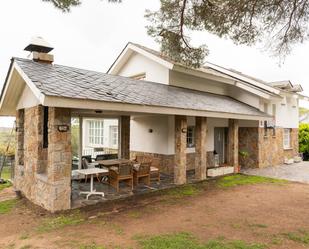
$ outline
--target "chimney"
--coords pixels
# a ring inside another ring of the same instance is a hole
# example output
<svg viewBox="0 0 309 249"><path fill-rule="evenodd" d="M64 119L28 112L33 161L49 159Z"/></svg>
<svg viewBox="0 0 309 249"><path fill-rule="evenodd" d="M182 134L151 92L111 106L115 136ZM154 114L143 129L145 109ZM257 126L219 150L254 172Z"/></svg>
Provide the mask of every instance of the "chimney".
<svg viewBox="0 0 309 249"><path fill-rule="evenodd" d="M52 64L54 60L54 56L51 54L47 54L54 49L53 47L41 37L34 37L33 39L32 37L30 44L23 50L31 52L33 56L33 60L37 62Z"/></svg>

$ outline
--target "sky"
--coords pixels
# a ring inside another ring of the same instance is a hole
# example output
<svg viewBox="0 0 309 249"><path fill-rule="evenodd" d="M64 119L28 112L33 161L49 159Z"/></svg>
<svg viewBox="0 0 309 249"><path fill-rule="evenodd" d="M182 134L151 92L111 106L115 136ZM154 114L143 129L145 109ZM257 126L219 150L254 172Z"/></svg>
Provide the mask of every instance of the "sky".
<svg viewBox="0 0 309 249"><path fill-rule="evenodd" d="M159 45L155 42L153 38L148 36L145 27L148 23L144 16L146 9L155 10L159 8L159 0L123 0L121 4L108 3L107 0L83 0L81 6L73 8L69 14L54 8L52 4L37 0L1 0L0 6L0 88L2 88L9 65L12 56L28 58L30 53L23 50L29 43L32 36L41 36L55 48L52 52L55 57L55 63L70 66L106 72L109 67L127 43L131 41L155 49L159 49ZM292 84L301 84L304 89L304 94L309 96L309 74L308 70L309 60L309 42L296 45L291 53L281 65L278 58L272 57L259 44L253 47L237 46L230 40L217 37L206 32L196 32L191 34L193 45L206 44L210 51L207 61L226 67L231 68L267 81L291 80ZM12 127L13 118L0 118L0 127ZM302 106L309 107L309 103L301 103Z"/></svg>

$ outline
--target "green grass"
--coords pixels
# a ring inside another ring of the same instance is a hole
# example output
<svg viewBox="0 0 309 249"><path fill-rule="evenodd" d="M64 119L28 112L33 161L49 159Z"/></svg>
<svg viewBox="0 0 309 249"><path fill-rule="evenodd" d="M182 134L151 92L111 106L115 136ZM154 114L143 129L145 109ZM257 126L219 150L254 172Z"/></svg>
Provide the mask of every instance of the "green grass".
<svg viewBox="0 0 309 249"><path fill-rule="evenodd" d="M167 194L176 198L180 198L188 196L193 196L199 193L201 191L196 187L198 186L190 185L186 185L179 187L169 190L168 190Z"/></svg>
<svg viewBox="0 0 309 249"><path fill-rule="evenodd" d="M5 179L6 180L11 179L11 168L9 167L4 167L1 174L1 178Z"/></svg>
<svg viewBox="0 0 309 249"><path fill-rule="evenodd" d="M266 177L256 176L251 176L238 174L236 175L232 175L223 177L218 180L217 184L221 187L231 187L243 185L262 184L266 183L279 184L284 184L288 182L289 181L279 179L275 179Z"/></svg>
<svg viewBox="0 0 309 249"><path fill-rule="evenodd" d="M11 186L12 186L11 182L6 182L8 183L0 184L0 191L2 191L2 190Z"/></svg>
<svg viewBox="0 0 309 249"><path fill-rule="evenodd" d="M306 245L309 244L309 232L302 230L297 231L299 232L294 232L284 233L283 235L288 239L299 243L306 244Z"/></svg>
<svg viewBox="0 0 309 249"><path fill-rule="evenodd" d="M9 213L15 206L17 202L17 200L15 199L11 199L13 200L8 200L0 202L0 215L3 214Z"/></svg>
<svg viewBox="0 0 309 249"><path fill-rule="evenodd" d="M77 212L69 215L61 215L54 218L49 218L45 219L43 223L38 227L38 231L41 232L46 232L62 228L66 226L75 225L77 225L82 223L86 220L79 214L81 213Z"/></svg>
<svg viewBox="0 0 309 249"><path fill-rule="evenodd" d="M97 244L93 243L88 245L83 245L78 248L80 249L105 249L105 247L96 245Z"/></svg>
<svg viewBox="0 0 309 249"><path fill-rule="evenodd" d="M269 227L265 224L262 224L259 223L255 224L249 224L249 227L256 228L265 228Z"/></svg>
<svg viewBox="0 0 309 249"><path fill-rule="evenodd" d="M173 234L163 235L145 238L139 238L138 241L142 249L201 249L263 249L267 248L266 245L260 244L249 244L243 241L226 241L222 239L218 239L209 241L205 243L198 241L195 237L188 233L179 233Z"/></svg>

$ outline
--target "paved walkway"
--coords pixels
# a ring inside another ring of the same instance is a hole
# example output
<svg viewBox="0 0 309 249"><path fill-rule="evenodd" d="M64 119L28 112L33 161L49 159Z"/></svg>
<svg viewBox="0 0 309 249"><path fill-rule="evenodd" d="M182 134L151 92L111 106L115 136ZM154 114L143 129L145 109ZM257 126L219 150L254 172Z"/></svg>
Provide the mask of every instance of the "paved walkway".
<svg viewBox="0 0 309 249"><path fill-rule="evenodd" d="M246 169L241 171L242 173L250 175L255 175L269 177L288 180L293 181L301 182L305 183L309 183L309 161L304 162L296 163L289 165L282 165L273 167L269 167L260 169Z"/></svg>

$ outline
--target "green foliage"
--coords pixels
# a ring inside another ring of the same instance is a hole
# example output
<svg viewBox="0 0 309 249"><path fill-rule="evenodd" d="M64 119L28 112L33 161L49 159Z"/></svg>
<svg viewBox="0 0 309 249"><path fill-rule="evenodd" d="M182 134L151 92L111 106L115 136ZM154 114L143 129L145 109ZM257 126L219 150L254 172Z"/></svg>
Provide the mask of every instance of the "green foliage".
<svg viewBox="0 0 309 249"><path fill-rule="evenodd" d="M299 151L303 153L309 153L309 124L300 124L299 129Z"/></svg>
<svg viewBox="0 0 309 249"><path fill-rule="evenodd" d="M238 174L237 175L225 176L219 179L218 181L218 185L221 187L231 187L243 185L260 184L266 183L283 184L288 182L286 180L276 179L266 177L256 176L250 176Z"/></svg>
<svg viewBox="0 0 309 249"><path fill-rule="evenodd" d="M309 109L303 107L299 107L299 116L302 116L309 113Z"/></svg>
<svg viewBox="0 0 309 249"><path fill-rule="evenodd" d="M11 179L11 168L9 167L4 167L1 174L1 178L2 178L6 180L7 180ZM0 188L1 190L1 186L0 184Z"/></svg>
<svg viewBox="0 0 309 249"><path fill-rule="evenodd" d="M0 192L4 189L12 186L11 182L7 182L3 184L0 184Z"/></svg>
<svg viewBox="0 0 309 249"><path fill-rule="evenodd" d="M43 232L47 232L65 227L65 226L76 225L80 224L86 220L81 216L79 212L76 212L69 215L61 215L54 218L49 218L44 221L38 228L38 231Z"/></svg>
<svg viewBox="0 0 309 249"><path fill-rule="evenodd" d="M15 199L11 199L13 200L8 200L0 202L0 215L3 214L9 213L15 206L17 204L17 200Z"/></svg>
<svg viewBox="0 0 309 249"><path fill-rule="evenodd" d="M246 151L239 151L239 155L244 158L245 158L249 157L249 153Z"/></svg>
<svg viewBox="0 0 309 249"><path fill-rule="evenodd" d="M220 239L208 241L207 243L203 243L197 240L195 237L188 233L178 233L174 234L162 235L146 238L142 238L138 239L139 243L143 249L176 249L174 248L181 249L263 249L267 247L262 244L248 244L242 241L225 241Z"/></svg>
<svg viewBox="0 0 309 249"><path fill-rule="evenodd" d="M2 128L0 131L0 155L4 155L11 156L15 154L15 133L14 131L11 135L11 128L6 128L8 129ZM10 144L8 152L6 154L7 146L10 139Z"/></svg>
<svg viewBox="0 0 309 249"><path fill-rule="evenodd" d="M72 152L72 156L78 157L79 145L79 123L73 121L71 127L71 138Z"/></svg>

